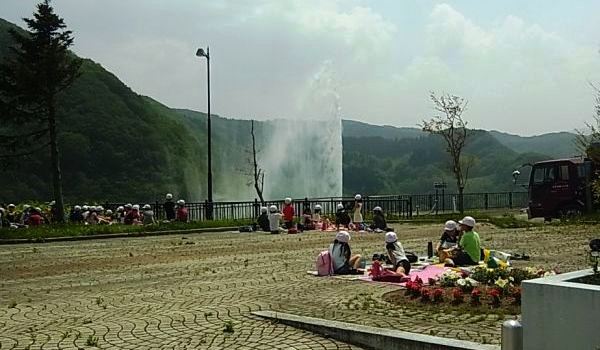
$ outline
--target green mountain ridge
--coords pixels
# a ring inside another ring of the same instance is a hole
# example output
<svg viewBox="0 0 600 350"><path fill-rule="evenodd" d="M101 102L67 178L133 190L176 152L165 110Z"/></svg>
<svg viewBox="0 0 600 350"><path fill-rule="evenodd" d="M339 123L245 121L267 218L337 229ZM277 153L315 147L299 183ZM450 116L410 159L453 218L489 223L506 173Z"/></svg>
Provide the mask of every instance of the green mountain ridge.
<svg viewBox="0 0 600 350"><path fill-rule="evenodd" d="M183 109L172 109L151 98L137 94L99 64L85 59L81 76L63 96L59 124L64 193L67 202L124 201L153 202L169 192L189 201L204 200L206 185L206 114ZM416 128L397 128L390 126L377 126L343 119L343 194L362 193L366 194L431 193L433 181L445 180L452 190L453 182L442 140L438 137L425 134ZM474 162L466 192L512 190L511 171L524 163L550 158L540 149L517 143L518 139L503 137L483 130L474 130L465 150ZM250 136L250 121L225 118L213 114L213 175L216 200L252 200L255 196L248 180ZM46 151L39 153L0 171L0 202L50 199L49 157ZM270 147L268 135L273 133L273 121L257 121L255 125L258 148ZM0 19L0 58L5 57L11 44L8 28L19 28ZM265 186L285 187L271 179L267 174ZM546 145L551 145L553 137L543 139ZM555 146L545 146L551 151ZM556 143L564 142L560 137Z"/></svg>

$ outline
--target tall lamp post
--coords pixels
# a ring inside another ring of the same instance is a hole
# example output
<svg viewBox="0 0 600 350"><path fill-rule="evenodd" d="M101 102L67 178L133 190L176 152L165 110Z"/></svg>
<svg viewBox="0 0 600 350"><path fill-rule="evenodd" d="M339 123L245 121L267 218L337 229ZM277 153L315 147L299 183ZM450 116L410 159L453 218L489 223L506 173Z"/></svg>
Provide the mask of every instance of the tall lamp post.
<svg viewBox="0 0 600 350"><path fill-rule="evenodd" d="M206 209L206 215L207 219L212 220L213 216L213 197L212 174L212 168L211 125L210 98L210 59L209 48L207 45L206 52L203 48L199 48L196 53L196 57L205 57L207 61L207 122L208 164L207 174L208 196L208 201Z"/></svg>

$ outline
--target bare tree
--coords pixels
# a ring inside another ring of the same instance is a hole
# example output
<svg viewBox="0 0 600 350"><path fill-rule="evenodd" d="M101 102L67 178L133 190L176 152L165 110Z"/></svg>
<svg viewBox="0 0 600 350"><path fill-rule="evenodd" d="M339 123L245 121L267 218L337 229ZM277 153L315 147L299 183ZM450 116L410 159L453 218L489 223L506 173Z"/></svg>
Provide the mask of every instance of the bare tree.
<svg viewBox="0 0 600 350"><path fill-rule="evenodd" d="M251 134L252 146L251 151L247 151L249 155L248 160L251 170L243 169L241 172L245 175L251 178L247 185L249 186L253 186L260 200L261 204L264 204L263 192L264 188L264 181L265 173L263 169L259 165L257 159L257 155L261 150L257 150L256 143L256 138L254 126L254 120L251 120Z"/></svg>
<svg viewBox="0 0 600 350"><path fill-rule="evenodd" d="M468 101L458 96L447 94L438 97L435 93L431 92L430 97L434 105L435 112L441 113L433 116L430 120L425 121L420 125L423 131L433 134L442 136L446 144L446 150L451 158L451 167L455 178L458 191L458 204L460 213L464 214L464 207L463 194L468 178L469 169L472 164L472 159L464 159L463 154L463 150L468 136L467 123L462 116L468 105Z"/></svg>

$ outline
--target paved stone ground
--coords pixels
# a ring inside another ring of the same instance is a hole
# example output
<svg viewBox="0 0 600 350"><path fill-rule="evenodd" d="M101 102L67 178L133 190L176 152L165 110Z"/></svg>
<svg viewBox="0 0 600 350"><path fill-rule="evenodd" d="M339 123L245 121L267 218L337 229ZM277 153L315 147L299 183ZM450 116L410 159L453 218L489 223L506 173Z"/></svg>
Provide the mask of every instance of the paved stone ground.
<svg viewBox="0 0 600 350"><path fill-rule="evenodd" d="M88 348L97 341L97 348L113 349L358 349L349 345L254 317L250 313L257 310L272 310L487 343L498 343L502 318L495 315L453 315L428 313L411 306L392 306L382 301L381 296L397 287L372 283L308 276L305 271L314 269L314 257L331 241L334 234L313 232L296 235L240 234L212 234L89 241L0 247L0 349L67 349ZM548 227L525 230L501 230L485 225L478 229L486 246L511 251L525 251L534 256L528 265L560 267L563 272L585 267L583 250L595 231L593 227ZM439 227L399 225L397 231L407 250L424 252L427 241L437 239ZM383 234L354 234L351 242L354 252L368 255L383 250ZM234 333L222 331L230 321Z"/></svg>

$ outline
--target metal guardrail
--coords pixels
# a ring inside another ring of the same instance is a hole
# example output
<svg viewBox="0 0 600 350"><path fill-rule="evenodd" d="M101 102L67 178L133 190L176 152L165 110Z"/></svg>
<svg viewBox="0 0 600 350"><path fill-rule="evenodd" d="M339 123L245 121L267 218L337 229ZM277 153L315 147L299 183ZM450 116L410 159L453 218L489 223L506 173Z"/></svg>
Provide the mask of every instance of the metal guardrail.
<svg viewBox="0 0 600 350"><path fill-rule="evenodd" d="M455 211L458 207L458 194L441 194L392 195L370 196L363 196L363 213L369 213L377 206L381 207L388 218L408 219L418 214L435 214ZM281 209L283 209L284 200L272 200L261 203L256 198L254 201L206 202L196 202L186 203L190 221L202 221L207 220L207 213L212 210L213 220L255 219L260 213L260 207L274 205ZM505 208L521 208L527 206L527 192L497 192L493 193L464 193L464 210L481 210ZM337 204L341 203L347 208L351 208L354 202L354 197L323 197L315 198L293 199L292 203L296 216L301 216L305 207L310 207L312 211L317 204L321 205L323 215L335 215ZM158 220L165 219L164 204L159 202L150 203ZM114 210L125 203L105 203L104 208Z"/></svg>

